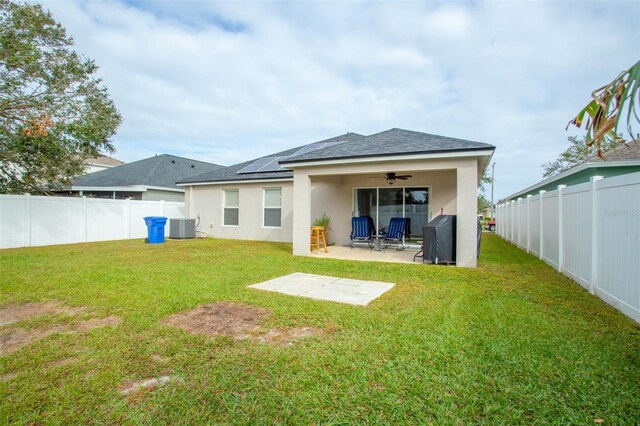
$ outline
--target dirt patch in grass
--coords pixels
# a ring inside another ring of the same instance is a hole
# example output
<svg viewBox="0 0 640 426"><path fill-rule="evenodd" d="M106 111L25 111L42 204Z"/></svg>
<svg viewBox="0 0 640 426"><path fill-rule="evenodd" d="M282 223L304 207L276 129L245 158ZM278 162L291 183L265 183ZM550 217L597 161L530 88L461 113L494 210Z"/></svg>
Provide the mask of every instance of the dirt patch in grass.
<svg viewBox="0 0 640 426"><path fill-rule="evenodd" d="M96 328L118 325L122 321L120 317L114 316L103 318L94 318L82 321L75 326L61 325L52 325L44 327L30 329L10 326L17 322L37 317L59 315L75 315L86 312L86 307L70 307L56 300L40 303L29 303L9 305L0 308L0 356L11 353L30 343L55 333L63 333L86 332Z"/></svg>
<svg viewBox="0 0 640 426"><path fill-rule="evenodd" d="M129 382L120 388L119 392L123 395L127 395L141 391L146 390L146 391L153 390L159 387L163 386L176 379L173 379L169 376L162 376L158 378L150 378L137 381Z"/></svg>
<svg viewBox="0 0 640 426"><path fill-rule="evenodd" d="M60 314L73 315L84 312L86 308L82 307L72 307L66 306L60 302L56 301L48 301L50 302L38 303L27 303L16 305L10 305L0 308L0 326L8 325L20 321L41 316L47 316Z"/></svg>
<svg viewBox="0 0 640 426"><path fill-rule="evenodd" d="M300 327L296 328L276 328L268 329L266 332L246 337L262 343L274 344L282 346L290 346L294 342L303 338L312 336L318 332L316 329L309 327Z"/></svg>
<svg viewBox="0 0 640 426"><path fill-rule="evenodd" d="M155 354L151 356L151 360L156 363L161 364L168 364L171 360L171 358L160 355Z"/></svg>
<svg viewBox="0 0 640 426"><path fill-rule="evenodd" d="M46 363L46 368L57 368L70 365L71 364L75 363L79 360L78 359L74 357L64 357L66 358L61 358L53 361L47 364Z"/></svg>
<svg viewBox="0 0 640 426"><path fill-rule="evenodd" d="M233 338L243 338L260 328L259 322L270 314L270 310L245 305L230 303L217 303L215 304L203 305L189 311L178 313L167 318L162 321L163 324L178 328L196 334L206 335L210 337L227 336Z"/></svg>
<svg viewBox="0 0 640 426"><path fill-rule="evenodd" d="M7 382L12 380L18 376L18 373L16 372L13 372L2 375L0 375L0 382Z"/></svg>
<svg viewBox="0 0 640 426"><path fill-rule="evenodd" d="M58 326L46 327L32 329L12 328L6 330L0 331L0 356L2 356L16 351L22 347L36 340L38 340L55 333L62 333L71 331L68 327Z"/></svg>
<svg viewBox="0 0 640 426"><path fill-rule="evenodd" d="M163 324L182 329L191 333L213 337L226 336L238 340L254 340L260 342L286 346L297 340L315 334L317 330L309 327L289 328L277 328L265 329L260 326L261 321L272 313L268 309L233 303L217 303L208 305L203 305L189 311L179 313L171 316L162 321Z"/></svg>
<svg viewBox="0 0 640 426"><path fill-rule="evenodd" d="M97 328L108 327L106 326L114 327L122 322L122 318L113 315L108 317L102 318L95 318L83 321L76 325L75 330L81 332L86 332Z"/></svg>

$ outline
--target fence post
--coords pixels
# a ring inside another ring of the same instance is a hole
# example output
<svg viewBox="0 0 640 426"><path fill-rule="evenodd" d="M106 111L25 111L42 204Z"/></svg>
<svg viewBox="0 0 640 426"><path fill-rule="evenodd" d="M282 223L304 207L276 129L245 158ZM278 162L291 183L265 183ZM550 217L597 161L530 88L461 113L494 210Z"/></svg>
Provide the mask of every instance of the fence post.
<svg viewBox="0 0 640 426"><path fill-rule="evenodd" d="M591 179L591 265L590 288L591 294L595 294L597 286L597 279L598 247L598 241L597 232L598 228L597 213L597 181L603 179L603 176L592 176Z"/></svg>
<svg viewBox="0 0 640 426"><path fill-rule="evenodd" d="M526 216L527 224L527 229L526 248L526 252L529 253L531 252L530 247L531 220L530 211L530 199L533 195L529 194L526 199L527 217Z"/></svg>
<svg viewBox="0 0 640 426"><path fill-rule="evenodd" d="M126 222L125 223L125 234L127 239L131 239L131 199L130 197L126 199L125 210L126 208L125 218Z"/></svg>
<svg viewBox="0 0 640 426"><path fill-rule="evenodd" d="M508 221L506 229L507 236L507 240L511 242L511 230L512 226L511 215L511 201L509 201L506 206L507 221Z"/></svg>
<svg viewBox="0 0 640 426"><path fill-rule="evenodd" d="M520 244L520 241L523 236L521 234L521 228L522 214L521 207L523 202L523 198L521 196L517 201L517 222L516 226L517 236L516 245L521 248L524 246Z"/></svg>
<svg viewBox="0 0 640 426"><path fill-rule="evenodd" d="M563 239L563 212L562 191L567 185L558 185L558 247L558 263L557 268L558 272L562 272L563 260L563 248L564 244Z"/></svg>
<svg viewBox="0 0 640 426"><path fill-rule="evenodd" d="M540 208L539 217L539 239L540 243L539 252L539 259L542 260L543 258L544 231L543 212L544 214L543 205L543 195L547 192L544 190L540 190L539 193Z"/></svg>
<svg viewBox="0 0 640 426"><path fill-rule="evenodd" d="M511 200L510 216L511 228L510 237L510 241L513 245L515 238L514 228L515 218L515 200Z"/></svg>
<svg viewBox="0 0 640 426"><path fill-rule="evenodd" d="M88 240L88 230L87 223L88 219L87 214L87 201L86 196L82 196L81 209L81 237L83 242L87 242Z"/></svg>
<svg viewBox="0 0 640 426"><path fill-rule="evenodd" d="M25 206L24 219L25 228L24 239L24 247L30 247L32 238L31 233L31 194L25 192L24 197Z"/></svg>

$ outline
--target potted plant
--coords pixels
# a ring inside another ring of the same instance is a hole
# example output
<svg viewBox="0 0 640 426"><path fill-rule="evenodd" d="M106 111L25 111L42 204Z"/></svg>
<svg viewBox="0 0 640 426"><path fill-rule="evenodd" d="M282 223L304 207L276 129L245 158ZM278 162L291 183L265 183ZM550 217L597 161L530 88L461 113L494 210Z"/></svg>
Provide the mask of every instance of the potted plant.
<svg viewBox="0 0 640 426"><path fill-rule="evenodd" d="M330 241L329 240L329 233L330 217L326 215L326 212L323 212L322 216L321 216L317 218L313 221L313 226L320 226L324 228L325 236L327 245L331 245Z"/></svg>

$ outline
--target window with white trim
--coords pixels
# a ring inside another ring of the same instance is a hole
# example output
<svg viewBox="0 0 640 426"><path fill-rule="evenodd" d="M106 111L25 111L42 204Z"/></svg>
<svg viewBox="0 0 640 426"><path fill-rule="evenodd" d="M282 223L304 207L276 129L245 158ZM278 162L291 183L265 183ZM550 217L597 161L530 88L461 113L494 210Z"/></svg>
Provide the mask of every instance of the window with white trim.
<svg viewBox="0 0 640 426"><path fill-rule="evenodd" d="M239 226L239 189L229 189L227 190L223 190L223 226Z"/></svg>
<svg viewBox="0 0 640 426"><path fill-rule="evenodd" d="M281 227L282 197L282 188L264 188L263 195L264 212L263 215L263 227Z"/></svg>

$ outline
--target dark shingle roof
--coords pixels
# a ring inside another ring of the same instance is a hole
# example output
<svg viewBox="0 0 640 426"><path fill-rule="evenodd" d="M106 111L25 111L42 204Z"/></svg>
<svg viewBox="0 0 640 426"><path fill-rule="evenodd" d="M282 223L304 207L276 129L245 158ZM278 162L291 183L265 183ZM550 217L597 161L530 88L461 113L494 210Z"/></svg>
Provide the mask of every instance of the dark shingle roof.
<svg viewBox="0 0 640 426"><path fill-rule="evenodd" d="M379 156L389 156L426 153L439 153L460 151L491 150L496 148L489 144L395 128L369 136L360 135L355 133L349 133L314 143L312 144L343 142L329 145L324 148L299 155L293 156L302 146L285 151L269 155L268 157L289 157L279 161L285 168L287 163L336 159L346 159ZM279 179L292 178L294 173L290 170L284 170L272 172L237 173L257 159L249 161L197 176L180 181L180 184L207 182L246 181L266 179Z"/></svg>
<svg viewBox="0 0 640 426"><path fill-rule="evenodd" d="M635 140L632 140L620 145L617 147L603 153L603 158L595 156L589 159L588 162L624 161L640 160L640 139Z"/></svg>
<svg viewBox="0 0 640 426"><path fill-rule="evenodd" d="M246 181L268 179L285 179L294 177L292 170L285 170L270 172L244 173L240 174L236 173L260 158L257 158L252 160L227 167L183 180L178 183L220 182L227 181ZM348 133L313 143L312 144L343 142L349 144L365 137L359 134L349 132ZM268 157L285 157L293 154L302 148L310 144L307 144L276 153L268 155Z"/></svg>
<svg viewBox="0 0 640 426"><path fill-rule="evenodd" d="M401 129L394 128L361 139L352 143L334 146L287 159L280 163L284 164L298 162L321 160L358 158L376 156L388 156L414 154L495 149L495 147L489 144L448 137Z"/></svg>
<svg viewBox="0 0 640 426"><path fill-rule="evenodd" d="M164 154L92 173L76 178L73 182L73 186L92 187L112 187L136 185L176 188L176 182L219 169L225 166Z"/></svg>

